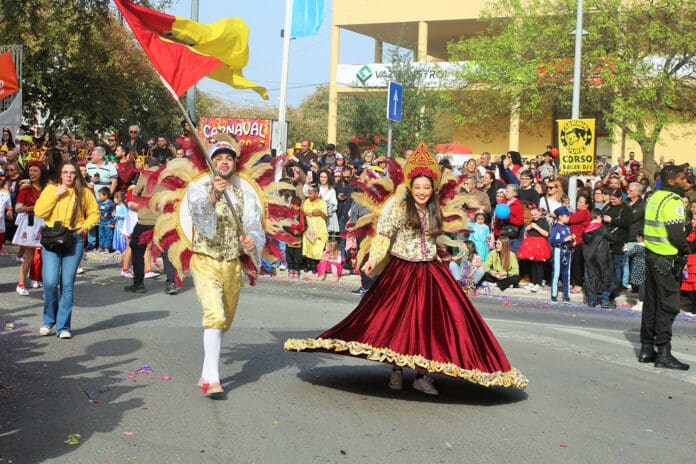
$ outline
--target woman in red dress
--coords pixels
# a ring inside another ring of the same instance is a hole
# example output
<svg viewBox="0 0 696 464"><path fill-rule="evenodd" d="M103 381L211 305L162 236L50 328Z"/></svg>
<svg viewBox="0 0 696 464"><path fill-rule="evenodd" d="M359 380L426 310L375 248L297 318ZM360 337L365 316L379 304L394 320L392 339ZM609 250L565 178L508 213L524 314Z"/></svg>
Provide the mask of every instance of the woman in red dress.
<svg viewBox="0 0 696 464"><path fill-rule="evenodd" d="M438 373L464 379L483 386L527 387L528 381L522 373L510 365L502 349L484 321L452 276L447 266L437 259L436 239L442 235L443 213L436 190L439 184L440 172L436 161L422 143L404 167L405 185L400 186L381 212L377 226L377 235L372 238L368 260L363 269L368 275L375 275L387 257L386 267L354 311L338 324L315 339L288 339L285 344L285 350L333 352L361 357L394 365L388 387L397 390L403 389L403 366L417 369L413 387L427 394L437 395L438 391L427 373Z"/></svg>

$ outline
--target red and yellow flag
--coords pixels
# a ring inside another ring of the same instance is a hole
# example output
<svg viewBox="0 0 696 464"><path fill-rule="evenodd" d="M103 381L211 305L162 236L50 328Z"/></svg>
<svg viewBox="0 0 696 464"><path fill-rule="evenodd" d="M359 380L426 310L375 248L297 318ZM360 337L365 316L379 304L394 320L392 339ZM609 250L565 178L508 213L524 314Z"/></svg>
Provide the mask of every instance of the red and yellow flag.
<svg viewBox="0 0 696 464"><path fill-rule="evenodd" d="M240 18L226 18L210 24L203 24L143 7L128 0L115 0L116 4L131 28L153 65L175 94L179 97L204 76L228 84L237 89L253 89L265 99L269 98L266 89L250 81L243 76L242 70L248 62L248 25Z"/></svg>
<svg viewBox="0 0 696 464"><path fill-rule="evenodd" d="M8 97L15 93L19 90L19 83L12 55L9 51L4 53L0 54L0 99Z"/></svg>

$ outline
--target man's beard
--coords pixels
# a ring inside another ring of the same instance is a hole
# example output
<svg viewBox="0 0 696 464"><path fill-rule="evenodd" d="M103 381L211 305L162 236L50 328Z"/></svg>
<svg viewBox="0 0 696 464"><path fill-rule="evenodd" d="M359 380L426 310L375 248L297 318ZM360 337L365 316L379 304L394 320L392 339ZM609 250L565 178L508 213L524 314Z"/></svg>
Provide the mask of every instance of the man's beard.
<svg viewBox="0 0 696 464"><path fill-rule="evenodd" d="M218 175L222 178L226 180L230 180L234 173L233 169L232 171L231 169L228 173L224 174L218 170Z"/></svg>

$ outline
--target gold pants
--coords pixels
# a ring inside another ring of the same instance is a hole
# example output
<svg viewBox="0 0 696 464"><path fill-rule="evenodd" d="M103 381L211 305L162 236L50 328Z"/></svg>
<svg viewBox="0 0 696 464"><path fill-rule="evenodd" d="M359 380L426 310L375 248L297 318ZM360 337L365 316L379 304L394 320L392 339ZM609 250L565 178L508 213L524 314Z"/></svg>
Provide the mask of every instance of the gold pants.
<svg viewBox="0 0 696 464"><path fill-rule="evenodd" d="M206 328L221 329L223 333L229 329L234 319L239 297L242 280L241 273L241 262L237 259L230 261L217 260L204 255L194 253L191 258L190 265L191 272L197 296L202 306L203 312L202 325Z"/></svg>

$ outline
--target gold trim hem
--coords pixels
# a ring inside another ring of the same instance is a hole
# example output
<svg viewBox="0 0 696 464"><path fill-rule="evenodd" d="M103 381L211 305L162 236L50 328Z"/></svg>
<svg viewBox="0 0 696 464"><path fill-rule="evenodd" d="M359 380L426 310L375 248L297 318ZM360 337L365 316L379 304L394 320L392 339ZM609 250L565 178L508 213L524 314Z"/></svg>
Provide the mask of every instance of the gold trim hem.
<svg viewBox="0 0 696 464"><path fill-rule="evenodd" d="M407 355L396 352L388 348L378 348L364 343L353 341L349 342L338 339L327 339L317 338L297 339L291 338L286 340L283 348L287 351L322 350L362 357L372 361L394 364L403 367L415 368L420 367L431 373L436 373L458 378L486 387L493 387L500 386L504 387L527 388L528 380L517 368L512 368L508 371L485 372L475 369L470 370L464 369L452 363L446 363L430 360L420 355Z"/></svg>

